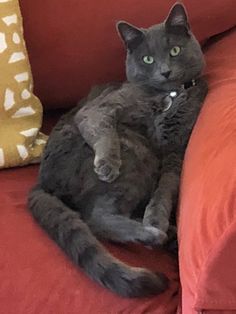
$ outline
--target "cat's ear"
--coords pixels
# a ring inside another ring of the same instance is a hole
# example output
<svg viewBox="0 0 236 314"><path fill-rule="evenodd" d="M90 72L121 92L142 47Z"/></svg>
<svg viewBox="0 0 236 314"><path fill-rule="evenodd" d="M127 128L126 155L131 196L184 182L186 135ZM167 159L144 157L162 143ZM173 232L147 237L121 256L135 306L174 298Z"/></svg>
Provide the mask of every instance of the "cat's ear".
<svg viewBox="0 0 236 314"><path fill-rule="evenodd" d="M189 34L190 28L186 11L184 6L180 3L176 3L171 9L167 18L165 22L166 29L171 32L179 34L184 33Z"/></svg>
<svg viewBox="0 0 236 314"><path fill-rule="evenodd" d="M117 30L120 36L124 42L128 50L132 51L133 50L143 41L144 37L145 36L143 31L136 27L126 22L122 21L121 21L116 24Z"/></svg>

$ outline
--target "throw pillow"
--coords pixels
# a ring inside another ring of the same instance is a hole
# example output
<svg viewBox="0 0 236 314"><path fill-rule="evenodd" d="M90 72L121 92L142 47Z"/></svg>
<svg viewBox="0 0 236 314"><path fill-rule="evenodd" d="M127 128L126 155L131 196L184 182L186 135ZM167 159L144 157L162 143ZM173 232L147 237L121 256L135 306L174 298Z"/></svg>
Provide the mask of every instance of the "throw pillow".
<svg viewBox="0 0 236 314"><path fill-rule="evenodd" d="M40 132L42 120L42 106L39 100L33 93L33 83L31 71L23 35L22 19L19 6L18 0L0 0L0 168L4 168L18 166L38 162L46 141L46 136Z"/></svg>

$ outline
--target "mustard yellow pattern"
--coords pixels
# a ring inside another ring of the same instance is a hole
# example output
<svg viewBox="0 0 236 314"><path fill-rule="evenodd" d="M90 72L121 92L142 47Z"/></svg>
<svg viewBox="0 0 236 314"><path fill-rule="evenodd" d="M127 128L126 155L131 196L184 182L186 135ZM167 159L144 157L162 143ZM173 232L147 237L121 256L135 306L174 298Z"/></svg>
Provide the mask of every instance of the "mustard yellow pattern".
<svg viewBox="0 0 236 314"><path fill-rule="evenodd" d="M42 120L42 106L39 100L33 93L33 83L31 71L23 35L22 19L19 6L18 0L0 0L0 168L14 167L37 162L40 160L40 156L45 145L47 137L40 132Z"/></svg>

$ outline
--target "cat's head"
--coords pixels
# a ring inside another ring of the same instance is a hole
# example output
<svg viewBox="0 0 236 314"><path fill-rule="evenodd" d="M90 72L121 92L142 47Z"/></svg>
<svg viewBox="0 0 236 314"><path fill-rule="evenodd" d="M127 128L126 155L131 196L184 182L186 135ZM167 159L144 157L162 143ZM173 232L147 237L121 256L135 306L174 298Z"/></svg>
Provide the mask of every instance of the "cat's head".
<svg viewBox="0 0 236 314"><path fill-rule="evenodd" d="M204 66L204 58L199 43L191 32L185 8L182 4L177 3L172 8L168 16L164 22L153 26L147 29L138 28L126 22L121 21L117 25L118 31L127 48L126 73L128 81L159 89L168 90L179 87L181 85L198 77L201 73Z"/></svg>

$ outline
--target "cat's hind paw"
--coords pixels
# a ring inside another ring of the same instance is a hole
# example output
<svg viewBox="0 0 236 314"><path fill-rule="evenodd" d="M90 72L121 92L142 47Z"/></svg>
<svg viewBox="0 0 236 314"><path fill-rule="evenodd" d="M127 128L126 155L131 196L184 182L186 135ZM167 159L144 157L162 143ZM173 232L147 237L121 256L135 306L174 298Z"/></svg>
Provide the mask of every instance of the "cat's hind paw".
<svg viewBox="0 0 236 314"><path fill-rule="evenodd" d="M140 242L146 245L147 246L153 247L160 246L164 245L168 240L168 237L166 233L161 230L151 226L144 226L144 231L145 237L142 238Z"/></svg>

